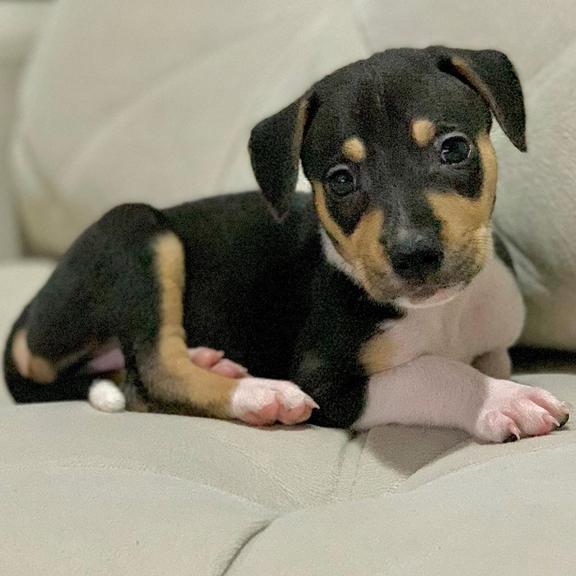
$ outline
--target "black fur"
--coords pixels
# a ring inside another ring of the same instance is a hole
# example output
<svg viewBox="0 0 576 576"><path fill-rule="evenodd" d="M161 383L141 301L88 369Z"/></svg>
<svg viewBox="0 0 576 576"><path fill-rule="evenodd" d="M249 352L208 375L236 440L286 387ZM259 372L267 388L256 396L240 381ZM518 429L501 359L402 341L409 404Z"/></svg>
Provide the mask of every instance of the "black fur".
<svg viewBox="0 0 576 576"><path fill-rule="evenodd" d="M358 347L374 333L376 322L400 316L393 306L375 304L346 277L323 262L317 222L309 194L297 194L290 215L281 225L271 216L258 192L212 198L159 212L143 205L120 205L92 227L76 242L31 305L34 315L26 314L14 327L27 326L31 350L54 361L83 347L92 339L103 345L113 338L118 338L129 363L136 349L153 346L157 321L157 304L148 240L164 230L173 230L185 243L187 274L184 323L190 347L202 345L225 350L227 356L247 366L260 377L294 379L328 409L315 417L319 423L348 426L360 415L365 378L357 361ZM89 355L62 372L57 382L49 385L36 384L19 376L7 351L5 358L5 371L10 391L18 402L58 401L85 397L89 380L82 369Z"/></svg>
<svg viewBox="0 0 576 576"><path fill-rule="evenodd" d="M139 384L137 356L152 352L159 326L159 297L152 252L153 239L172 230L184 244L186 263L184 325L190 347L200 345L225 350L227 357L245 365L257 376L293 380L322 406L312 417L317 424L348 427L361 415L368 375L359 362L359 350L385 320L400 320L403 313L389 301L377 302L353 281L324 260L318 220L310 195L294 194L300 158L307 177L325 184L327 210L344 235L351 235L367 210L377 208L386 213L386 225L377 241L390 248L400 227L408 225L439 242L440 226L424 196L428 189L455 191L470 198L478 194L484 177L476 150L461 170L439 168L435 146L419 147L409 136L411 118L431 118L442 134L458 129L473 139L491 126L490 109L516 146L525 149L522 92L513 68L504 55L491 51L472 52L436 47L425 50L390 50L341 69L315 84L302 98L256 126L249 141L254 172L275 218L258 192L224 196L159 211L144 205L123 205L111 211L79 237L46 284L16 322L6 349L4 367L9 389L18 402L51 401L85 397L87 386L86 362L110 341L118 341L126 357L129 381ZM74 359L60 369L56 383L43 386L20 376L14 366L11 354L13 334L24 325L28 332L28 344L33 353L55 361L74 353ZM329 168L343 162L354 171L358 191L345 199L331 193L325 177ZM365 161L357 165L342 156L342 142L350 136L360 136L368 152ZM455 56L467 63L465 75Z"/></svg>

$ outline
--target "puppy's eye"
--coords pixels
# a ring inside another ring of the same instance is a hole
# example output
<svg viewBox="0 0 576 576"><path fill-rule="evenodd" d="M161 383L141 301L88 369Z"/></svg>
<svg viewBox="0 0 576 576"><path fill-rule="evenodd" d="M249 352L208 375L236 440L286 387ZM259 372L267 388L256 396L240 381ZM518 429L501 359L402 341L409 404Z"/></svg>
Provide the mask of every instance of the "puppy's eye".
<svg viewBox="0 0 576 576"><path fill-rule="evenodd" d="M342 164L334 167L329 170L326 176L326 182L331 192L337 196L343 197L350 194L356 190L356 181L354 175L348 166Z"/></svg>
<svg viewBox="0 0 576 576"><path fill-rule="evenodd" d="M470 143L464 135L460 134L452 134L446 136L439 141L439 148L440 160L442 164L454 165L463 163L469 158L472 148Z"/></svg>

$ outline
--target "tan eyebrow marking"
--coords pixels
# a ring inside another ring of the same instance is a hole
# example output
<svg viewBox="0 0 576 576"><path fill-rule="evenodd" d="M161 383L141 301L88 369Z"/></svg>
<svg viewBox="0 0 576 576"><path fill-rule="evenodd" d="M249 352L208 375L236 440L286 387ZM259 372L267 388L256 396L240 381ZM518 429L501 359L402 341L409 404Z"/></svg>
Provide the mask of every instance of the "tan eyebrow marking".
<svg viewBox="0 0 576 576"><path fill-rule="evenodd" d="M411 130L412 138L420 148L427 146L433 139L436 133L436 127L432 121L424 118L420 118L412 121L411 126Z"/></svg>
<svg viewBox="0 0 576 576"><path fill-rule="evenodd" d="M342 146L342 152L345 157L353 162L358 163L363 161L366 157L366 148L364 144L361 139L356 136L354 136L345 140Z"/></svg>

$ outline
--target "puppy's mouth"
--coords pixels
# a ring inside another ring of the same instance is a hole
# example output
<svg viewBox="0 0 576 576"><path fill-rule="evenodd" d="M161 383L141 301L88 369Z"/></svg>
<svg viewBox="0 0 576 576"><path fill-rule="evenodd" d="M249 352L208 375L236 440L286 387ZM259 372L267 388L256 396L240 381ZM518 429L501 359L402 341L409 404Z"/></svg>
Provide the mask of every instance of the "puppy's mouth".
<svg viewBox="0 0 576 576"><path fill-rule="evenodd" d="M458 296L472 281L483 266L474 261L468 260L462 260L452 265L448 264L436 273L422 279L411 281L403 280L393 273L373 273L367 275L366 289L378 300L383 301L392 301L402 307L409 308L425 308L445 304Z"/></svg>
<svg viewBox="0 0 576 576"><path fill-rule="evenodd" d="M408 283L393 277L377 275L379 276L371 276L366 286L367 291L378 301L384 301L393 302L404 308L425 308L444 304L455 298L468 286L471 279L456 279L450 283L431 279L421 283Z"/></svg>
<svg viewBox="0 0 576 576"><path fill-rule="evenodd" d="M405 282L397 299L398 304L411 308L422 308L442 305L457 297L473 280L482 268L476 260L466 259L449 263L436 274L416 284Z"/></svg>
<svg viewBox="0 0 576 576"><path fill-rule="evenodd" d="M420 289L414 290L407 294L396 299L396 303L400 306L406 308L426 308L445 304L455 298L468 284L462 281L451 287L434 288L427 286Z"/></svg>

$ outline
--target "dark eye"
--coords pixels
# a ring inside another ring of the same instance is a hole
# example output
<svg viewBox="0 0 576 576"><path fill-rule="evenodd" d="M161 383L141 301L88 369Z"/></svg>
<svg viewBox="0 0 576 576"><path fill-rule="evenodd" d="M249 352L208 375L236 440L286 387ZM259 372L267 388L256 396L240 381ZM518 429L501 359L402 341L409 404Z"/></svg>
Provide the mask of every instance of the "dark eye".
<svg viewBox="0 0 576 576"><path fill-rule="evenodd" d="M329 170L326 177L326 182L331 192L336 195L342 197L350 194L355 191L356 187L355 177L351 170L345 165L338 165Z"/></svg>
<svg viewBox="0 0 576 576"><path fill-rule="evenodd" d="M467 160L471 152L471 144L465 136L460 134L450 135L443 138L439 143L440 159L441 163L444 164L451 165L460 164Z"/></svg>

